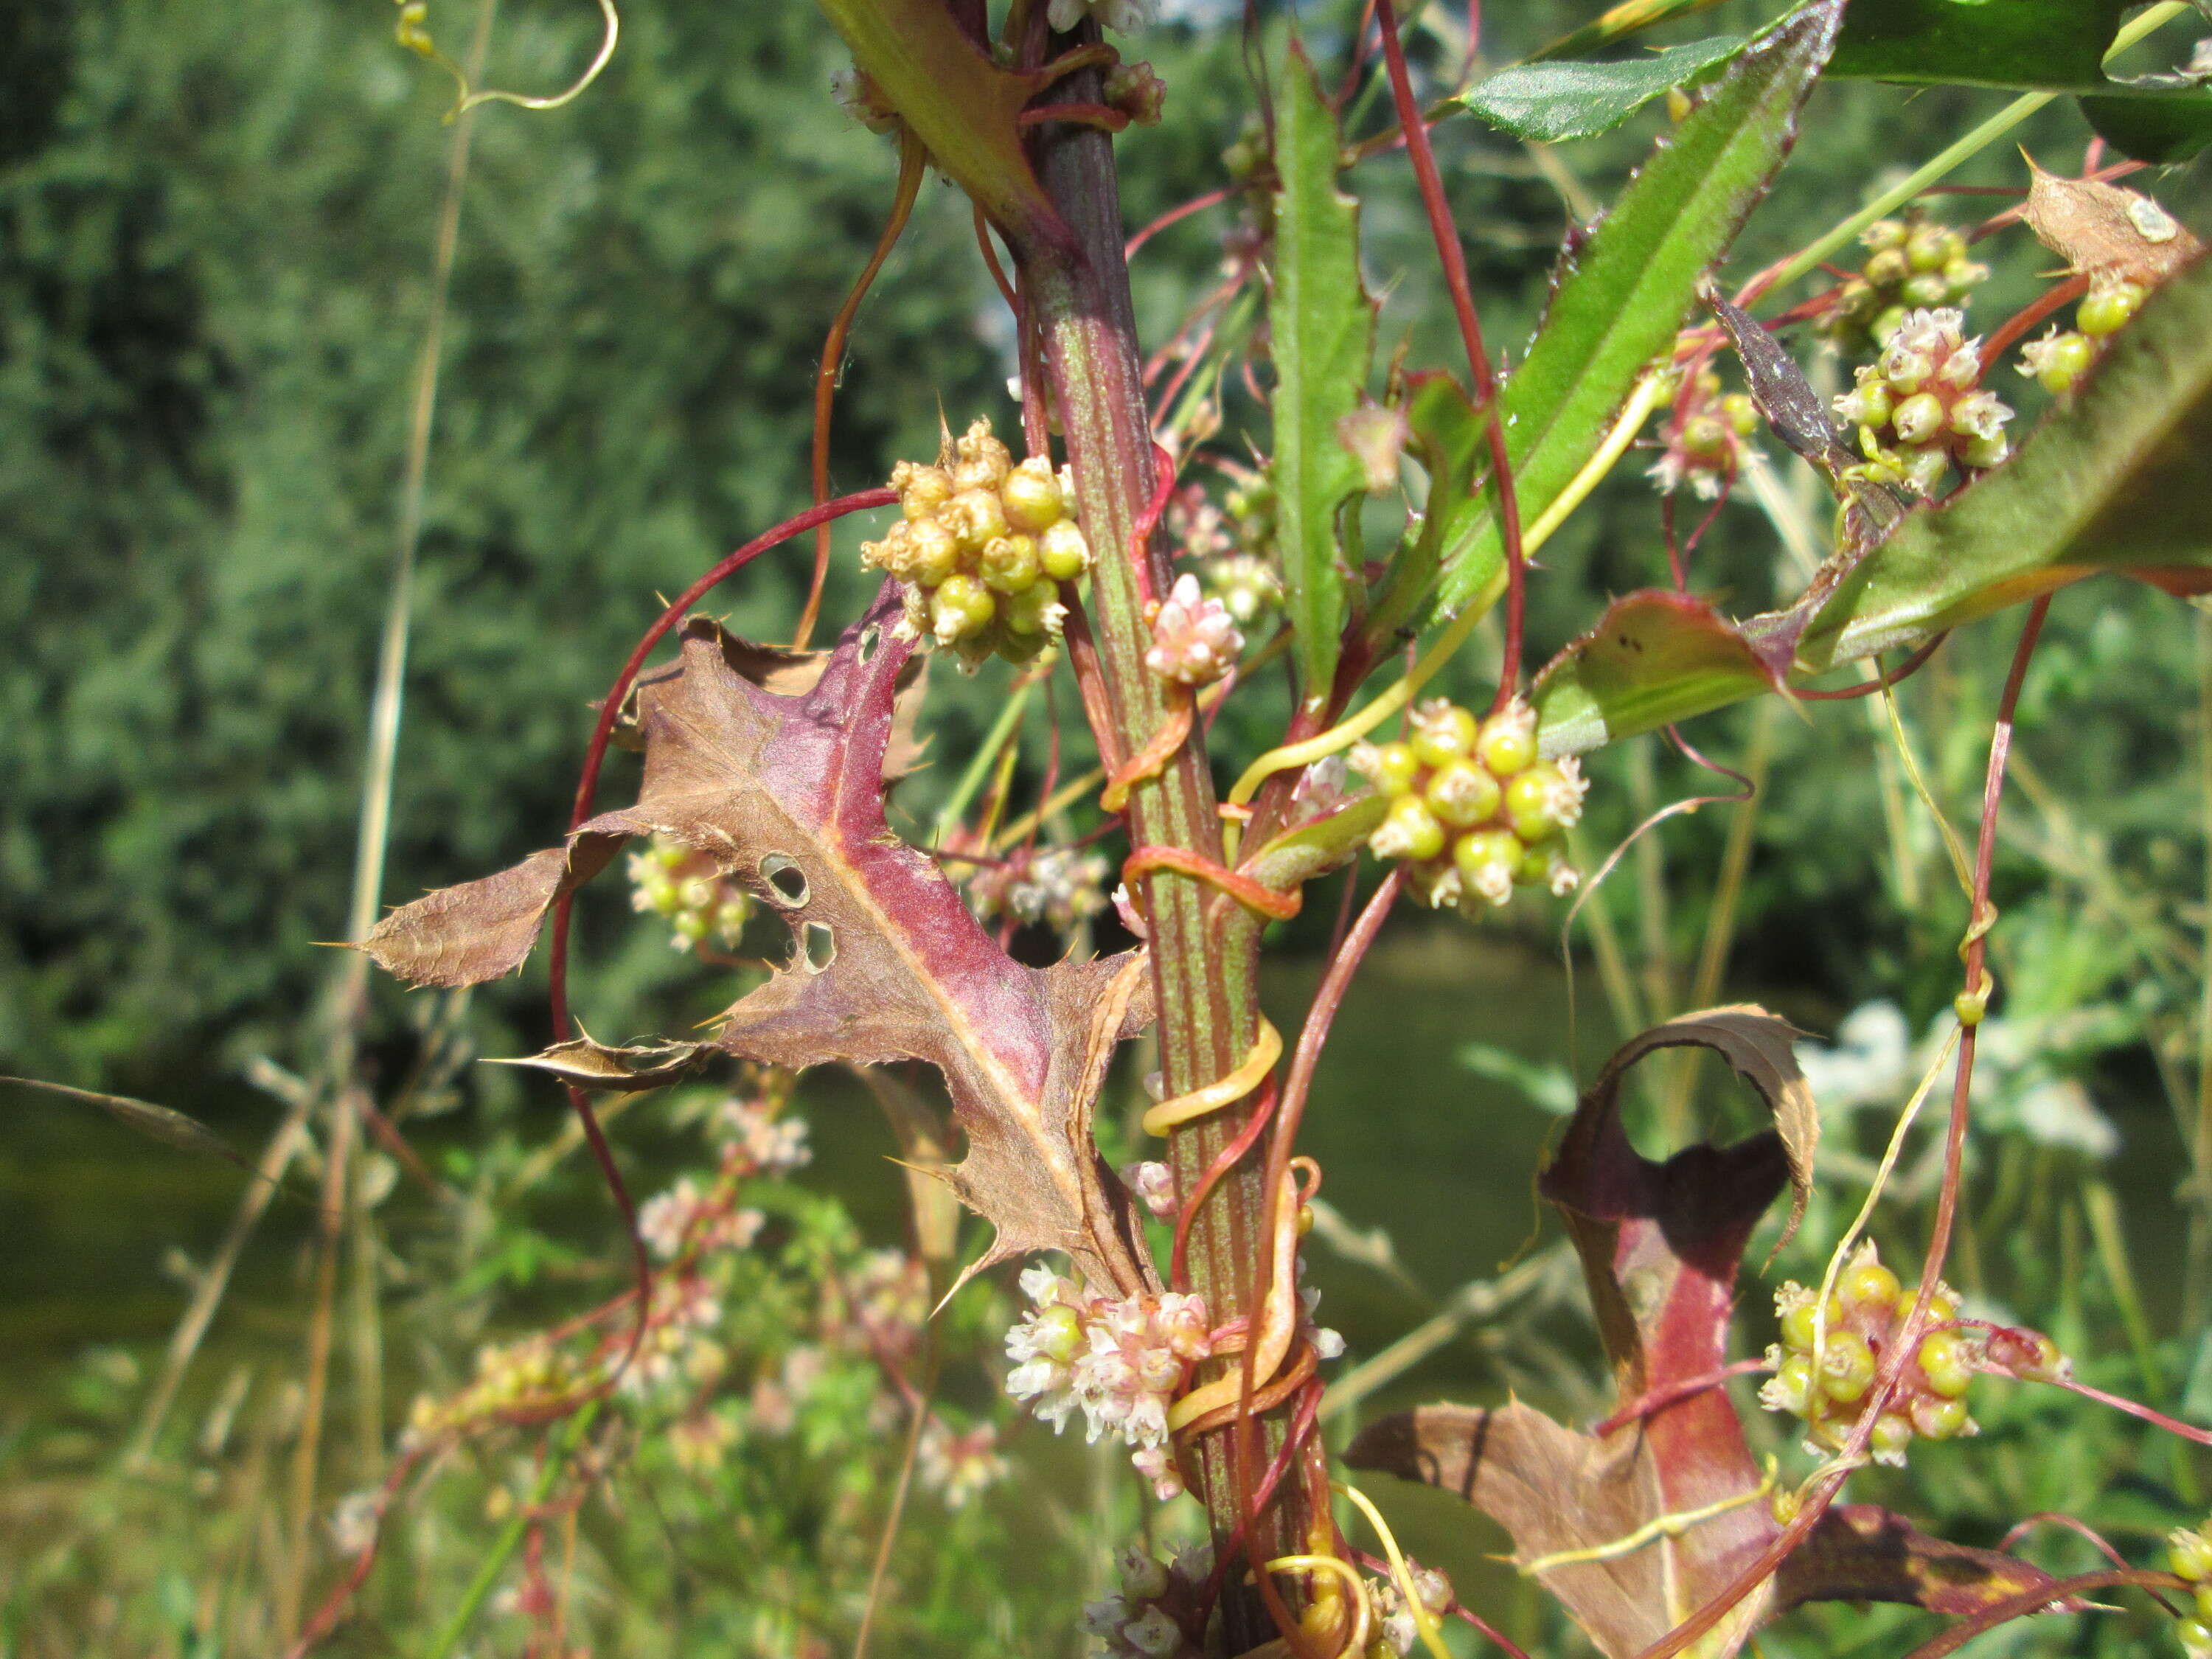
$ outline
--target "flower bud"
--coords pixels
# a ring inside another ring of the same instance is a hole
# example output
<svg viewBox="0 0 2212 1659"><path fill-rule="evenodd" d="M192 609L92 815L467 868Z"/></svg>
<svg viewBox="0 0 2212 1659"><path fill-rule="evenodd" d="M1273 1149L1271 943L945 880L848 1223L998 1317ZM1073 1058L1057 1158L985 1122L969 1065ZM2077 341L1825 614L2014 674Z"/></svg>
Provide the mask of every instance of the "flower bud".
<svg viewBox="0 0 2212 1659"><path fill-rule="evenodd" d="M1906 444L1925 444L1939 435L1945 422L1945 410L1942 401L1930 392L1918 392L1897 404L1890 422L1899 440Z"/></svg>
<svg viewBox="0 0 2212 1659"><path fill-rule="evenodd" d="M1440 821L1454 829L1468 829L1492 817L1498 809L1502 793L1495 779L1482 767L1462 757L1450 759L1435 769L1425 789L1426 802Z"/></svg>
<svg viewBox="0 0 2212 1659"><path fill-rule="evenodd" d="M1410 722L1412 751L1423 765L1434 768L1468 754L1474 747L1479 725L1471 712L1439 698L1425 702L1413 711Z"/></svg>
<svg viewBox="0 0 2212 1659"><path fill-rule="evenodd" d="M1479 757L1493 775L1505 779L1528 768L1536 758L1535 717L1533 709L1523 701L1518 699L1483 723L1475 750Z"/></svg>

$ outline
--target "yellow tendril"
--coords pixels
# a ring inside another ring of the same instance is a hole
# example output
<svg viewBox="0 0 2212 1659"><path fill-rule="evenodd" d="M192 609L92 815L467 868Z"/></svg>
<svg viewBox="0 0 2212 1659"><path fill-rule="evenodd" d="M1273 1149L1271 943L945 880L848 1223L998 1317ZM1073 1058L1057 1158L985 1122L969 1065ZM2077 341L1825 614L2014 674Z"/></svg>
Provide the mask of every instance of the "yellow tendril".
<svg viewBox="0 0 2212 1659"><path fill-rule="evenodd" d="M1373 1612L1364 1582L1353 1565L1331 1556L1311 1554L1295 1554L1279 1557L1264 1564L1262 1571L1271 1572L1295 1570L1329 1571L1341 1578L1348 1587L1358 1610L1352 1639L1344 1652L1353 1658L1364 1654L1370 1639Z"/></svg>
<svg viewBox="0 0 2212 1659"><path fill-rule="evenodd" d="M1405 1558L1389 1527L1370 1500L1360 1490L1344 1482L1331 1482L1331 1487L1361 1510L1381 1540L1391 1566L1391 1575L1422 1642L1434 1659L1451 1659L1435 1615L1423 1603Z"/></svg>
<svg viewBox="0 0 2212 1659"><path fill-rule="evenodd" d="M467 73L436 47L424 24L428 10L423 0L403 0L397 36L400 45L436 64L453 77L459 91L459 100L445 118L449 121L483 103L499 101L534 111L556 110L576 99L597 80L616 52L621 23L613 0L597 0L604 20L603 39L596 55L580 77L563 92L548 96L533 96L499 89L472 91Z"/></svg>
<svg viewBox="0 0 2212 1659"><path fill-rule="evenodd" d="M1533 1576L1565 1565L1598 1562L1632 1553L1661 1539L1676 1537L1692 1527L1768 1498L1778 1484L1777 1461L1769 1456L1765 1476L1757 1488L1691 1510L1660 1516L1621 1539L1584 1548L1555 1552L1516 1565L1523 1576Z"/></svg>
<svg viewBox="0 0 2212 1659"><path fill-rule="evenodd" d="M1234 806L1248 803L1269 777L1346 749L1410 702L1457 650L1504 593L1507 579L1502 566L1401 680L1330 729L1311 738L1270 750L1253 761L1230 791L1227 801ZM1655 372L1640 380L1602 443L1573 479L1527 531L1522 542L1524 557L1534 554L1584 501L1629 448L1645 421L1667 395L1668 375ZM1233 823L1224 831L1229 862L1236 859L1239 830Z"/></svg>
<svg viewBox="0 0 2212 1659"><path fill-rule="evenodd" d="M1262 1015L1254 1045L1247 1058L1235 1070L1212 1084L1158 1103L1144 1115L1141 1126L1147 1134L1164 1137L1171 1128L1219 1109L1250 1094L1280 1058L1284 1045L1279 1032Z"/></svg>

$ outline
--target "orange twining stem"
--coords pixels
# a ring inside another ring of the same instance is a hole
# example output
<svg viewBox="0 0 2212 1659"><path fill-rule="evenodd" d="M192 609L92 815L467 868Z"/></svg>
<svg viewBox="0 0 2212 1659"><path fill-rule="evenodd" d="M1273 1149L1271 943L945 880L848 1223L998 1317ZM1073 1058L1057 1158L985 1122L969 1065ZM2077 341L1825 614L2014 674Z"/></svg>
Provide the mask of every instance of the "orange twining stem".
<svg viewBox="0 0 2212 1659"><path fill-rule="evenodd" d="M1194 717L1193 700L1186 690L1173 697L1166 720L1146 746L1114 771L1100 797L1101 809L1109 814L1118 814L1125 808L1130 791L1136 784L1159 775L1191 733Z"/></svg>
<svg viewBox="0 0 2212 1659"><path fill-rule="evenodd" d="M1147 1134L1164 1137L1171 1128L1212 1113L1250 1094L1267 1076L1283 1052L1281 1034L1262 1016L1260 1022L1257 1037L1246 1060L1230 1073L1212 1084L1158 1103L1145 1114L1141 1126Z"/></svg>
<svg viewBox="0 0 2212 1659"><path fill-rule="evenodd" d="M1245 1394L1246 1370L1242 1365L1179 1398L1167 1412L1167 1426L1171 1433L1180 1433L1224 1407L1235 1410L1240 1401L1256 1398L1275 1378L1295 1337L1298 1303L1296 1288L1298 1195L1295 1179L1285 1170L1276 1209L1273 1269L1250 1361L1251 1395Z"/></svg>
<svg viewBox="0 0 2212 1659"><path fill-rule="evenodd" d="M1271 919L1286 920L1298 915L1302 907L1302 892L1273 889L1188 849L1163 846L1145 846L1133 852L1122 866L1122 878L1133 894L1135 884L1145 875L1157 869L1170 869L1212 884L1249 909Z"/></svg>

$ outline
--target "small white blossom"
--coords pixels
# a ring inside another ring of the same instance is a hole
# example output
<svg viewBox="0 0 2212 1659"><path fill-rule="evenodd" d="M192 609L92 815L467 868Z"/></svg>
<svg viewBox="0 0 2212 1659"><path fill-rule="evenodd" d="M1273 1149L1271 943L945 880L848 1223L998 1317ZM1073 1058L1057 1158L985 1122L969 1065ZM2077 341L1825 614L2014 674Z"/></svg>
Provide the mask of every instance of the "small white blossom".
<svg viewBox="0 0 2212 1659"><path fill-rule="evenodd" d="M726 1156L732 1152L746 1159L763 1174L781 1174L797 1170L811 1162L812 1153L806 1144L807 1127L803 1118L776 1115L762 1103L731 1100L718 1109L714 1126L726 1146Z"/></svg>
<svg viewBox="0 0 2212 1659"><path fill-rule="evenodd" d="M1571 756L1556 763L1556 775L1548 781L1542 794L1545 814L1561 828L1571 827L1579 822L1590 783L1582 774L1578 759Z"/></svg>
<svg viewBox="0 0 2212 1659"><path fill-rule="evenodd" d="M1164 1162L1146 1161L1129 1164L1121 1172L1124 1181L1152 1215L1164 1219L1175 1214L1180 1203L1173 1170Z"/></svg>
<svg viewBox="0 0 2212 1659"><path fill-rule="evenodd" d="M1206 685L1222 678L1237 662L1245 643L1232 616L1221 600L1204 598L1196 577L1187 573L1177 579L1167 599L1161 604L1154 622L1154 642L1145 657L1147 669L1162 678L1188 686Z"/></svg>
<svg viewBox="0 0 2212 1659"><path fill-rule="evenodd" d="M942 1420L933 1416L926 1423L918 1448L918 1471L924 1487L939 1494L948 1509L963 1509L970 1499L1005 1477L1009 1469L1006 1461L999 1452L997 1429L988 1421L961 1433L954 1433Z"/></svg>
<svg viewBox="0 0 2212 1659"><path fill-rule="evenodd" d="M362 1491L346 1495L334 1508L329 1523L333 1544L341 1553L356 1556L370 1548L376 1540L380 1526L383 1505L380 1495L376 1491Z"/></svg>

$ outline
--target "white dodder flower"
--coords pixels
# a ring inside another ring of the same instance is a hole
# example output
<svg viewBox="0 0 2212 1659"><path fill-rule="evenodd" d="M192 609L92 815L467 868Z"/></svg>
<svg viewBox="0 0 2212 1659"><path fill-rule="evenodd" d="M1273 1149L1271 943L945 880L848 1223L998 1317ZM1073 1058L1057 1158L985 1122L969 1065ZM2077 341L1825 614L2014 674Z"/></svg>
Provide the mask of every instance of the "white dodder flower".
<svg viewBox="0 0 2212 1659"><path fill-rule="evenodd" d="M1165 1218L1175 1214L1179 1202L1176 1184L1172 1169L1164 1162L1146 1161L1130 1164L1121 1171L1126 1183L1155 1218Z"/></svg>
<svg viewBox="0 0 2212 1659"><path fill-rule="evenodd" d="M1202 1543L1182 1553L1170 1567L1158 1561L1135 1545L1122 1551L1120 1563L1121 1583L1120 1592L1085 1605L1083 1626L1099 1644L1092 1651L1102 1659L1196 1659L1201 1650L1186 1632L1186 1623L1194 1627L1201 1612L1200 1599L1212 1569L1211 1546Z"/></svg>
<svg viewBox="0 0 2212 1659"><path fill-rule="evenodd" d="M1237 662L1245 641L1227 607L1218 599L1205 598L1195 576L1187 573L1177 579L1168 598L1160 606L1154 623L1154 643L1146 654L1146 667L1163 678L1189 686L1203 685L1221 678Z"/></svg>
<svg viewBox="0 0 2212 1659"><path fill-rule="evenodd" d="M1402 1659L1411 1655L1419 1639L1419 1627L1394 1576L1370 1582L1370 1594L1381 1619L1382 1640ZM1432 1616L1442 1614L1451 1604L1454 1596L1449 1578L1440 1571L1425 1567L1409 1557L1407 1563L1414 1589L1424 1609Z"/></svg>
<svg viewBox="0 0 2212 1659"><path fill-rule="evenodd" d="M811 1153L806 1144L806 1121L795 1116L776 1115L761 1103L733 1100L725 1103L715 1114L715 1127L724 1143L724 1158L744 1159L763 1174L780 1174L795 1170L811 1162Z"/></svg>
<svg viewBox="0 0 2212 1659"><path fill-rule="evenodd" d="M1006 1475L1009 1466L998 1450L997 1428L988 1421L958 1434L951 1430L941 1419L932 1416L924 1427L918 1449L918 1471L924 1487L939 1494L949 1509L958 1509Z"/></svg>

